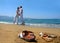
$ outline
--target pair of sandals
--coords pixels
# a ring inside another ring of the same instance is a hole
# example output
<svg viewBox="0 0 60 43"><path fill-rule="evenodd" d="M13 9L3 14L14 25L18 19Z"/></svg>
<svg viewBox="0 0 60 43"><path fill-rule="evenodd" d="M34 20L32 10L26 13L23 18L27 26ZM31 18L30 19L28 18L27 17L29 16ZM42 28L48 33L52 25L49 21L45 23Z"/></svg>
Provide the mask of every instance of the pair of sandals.
<svg viewBox="0 0 60 43"><path fill-rule="evenodd" d="M25 40L30 42L31 41L35 41L36 36L35 36L33 32L31 31L24 30L23 32L22 30L22 32L18 34L18 37ZM42 38L43 39L47 41L52 41L54 37L55 39L57 36L53 34L49 34L41 32L39 34Z"/></svg>
<svg viewBox="0 0 60 43"><path fill-rule="evenodd" d="M40 32L39 34L42 38L43 39L49 42L52 41L53 41L53 39L57 37L56 35L47 33Z"/></svg>

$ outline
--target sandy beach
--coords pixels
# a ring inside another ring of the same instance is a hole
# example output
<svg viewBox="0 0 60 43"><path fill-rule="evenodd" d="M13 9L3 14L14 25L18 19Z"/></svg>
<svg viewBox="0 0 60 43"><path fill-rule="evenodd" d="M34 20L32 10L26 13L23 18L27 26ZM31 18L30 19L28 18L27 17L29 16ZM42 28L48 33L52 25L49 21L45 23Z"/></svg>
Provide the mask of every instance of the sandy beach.
<svg viewBox="0 0 60 43"><path fill-rule="evenodd" d="M60 28L43 28L37 27L25 26L12 24L0 24L0 43L60 43ZM19 33L24 30L28 30L33 31L36 36L36 38L37 42L28 42L23 40L19 38L18 37L18 33ZM57 38L50 42L47 42L40 37L39 34L41 32L45 32L57 35Z"/></svg>

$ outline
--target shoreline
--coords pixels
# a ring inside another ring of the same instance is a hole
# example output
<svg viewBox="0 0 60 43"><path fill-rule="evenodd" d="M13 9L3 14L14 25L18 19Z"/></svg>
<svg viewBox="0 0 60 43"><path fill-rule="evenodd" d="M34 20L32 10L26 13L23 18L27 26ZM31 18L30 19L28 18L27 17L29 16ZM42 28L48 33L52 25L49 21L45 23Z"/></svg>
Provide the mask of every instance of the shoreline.
<svg viewBox="0 0 60 43"><path fill-rule="evenodd" d="M52 25L52 26L48 26L49 25L51 25L49 24L47 25L45 24L38 24L40 25L34 24L26 24L25 26L33 27L40 28L56 28L60 29L60 24L56 24L58 25L54 24L51 24ZM17 24L5 22L3 23L2 21L0 24L4 24L13 25L17 25ZM42 25L46 25L47 26L45 26ZM59 27L54 27L56 26L57 26ZM18 25L20 25L19 23ZM56 25L54 26L53 25Z"/></svg>

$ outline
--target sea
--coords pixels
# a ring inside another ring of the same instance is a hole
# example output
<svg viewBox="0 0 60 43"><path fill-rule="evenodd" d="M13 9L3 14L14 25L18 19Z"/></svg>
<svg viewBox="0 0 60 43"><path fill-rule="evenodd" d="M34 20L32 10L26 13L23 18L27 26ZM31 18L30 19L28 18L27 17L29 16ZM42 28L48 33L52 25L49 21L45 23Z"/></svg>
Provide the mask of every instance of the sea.
<svg viewBox="0 0 60 43"><path fill-rule="evenodd" d="M42 27L55 28L60 28L60 19L36 19L28 18L24 18L25 24L25 25L30 26L38 27ZM0 23L7 24L15 24L13 23L14 21L14 17L4 16L0 16ZM20 18L19 20L19 24L21 24Z"/></svg>

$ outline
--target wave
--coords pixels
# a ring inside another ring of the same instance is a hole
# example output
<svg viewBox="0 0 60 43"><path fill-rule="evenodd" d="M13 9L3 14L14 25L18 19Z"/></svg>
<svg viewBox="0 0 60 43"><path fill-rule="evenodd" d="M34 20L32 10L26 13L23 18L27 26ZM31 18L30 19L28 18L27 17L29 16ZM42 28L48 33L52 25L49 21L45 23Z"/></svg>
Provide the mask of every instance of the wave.
<svg viewBox="0 0 60 43"><path fill-rule="evenodd" d="M6 22L0 21L0 23L7 24L14 24L11 22Z"/></svg>
<svg viewBox="0 0 60 43"><path fill-rule="evenodd" d="M26 25L37 27L43 27L54 28L60 28L60 24L32 24L26 23Z"/></svg>
<svg viewBox="0 0 60 43"><path fill-rule="evenodd" d="M43 27L54 28L60 28L60 24L42 24L44 23L39 24L35 23L37 24L31 23L25 23L25 25L30 26L39 27ZM0 21L0 23L7 24L13 24L15 23L9 22L4 22ZM20 22L19 24L21 24Z"/></svg>

